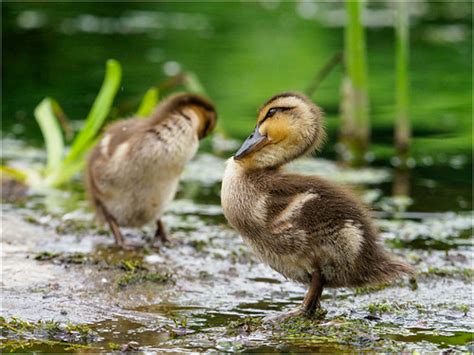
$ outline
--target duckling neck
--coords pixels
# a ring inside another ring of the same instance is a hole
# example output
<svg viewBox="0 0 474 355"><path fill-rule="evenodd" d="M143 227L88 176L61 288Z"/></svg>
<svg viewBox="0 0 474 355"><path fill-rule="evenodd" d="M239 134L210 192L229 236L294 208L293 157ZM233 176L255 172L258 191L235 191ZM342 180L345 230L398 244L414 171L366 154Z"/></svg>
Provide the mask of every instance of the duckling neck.
<svg viewBox="0 0 474 355"><path fill-rule="evenodd" d="M228 163L234 165L234 170L238 170L242 174L252 174L250 175L259 174L272 173L281 169L281 167L287 162L279 164L263 165L259 162L251 161L237 161L233 159Z"/></svg>

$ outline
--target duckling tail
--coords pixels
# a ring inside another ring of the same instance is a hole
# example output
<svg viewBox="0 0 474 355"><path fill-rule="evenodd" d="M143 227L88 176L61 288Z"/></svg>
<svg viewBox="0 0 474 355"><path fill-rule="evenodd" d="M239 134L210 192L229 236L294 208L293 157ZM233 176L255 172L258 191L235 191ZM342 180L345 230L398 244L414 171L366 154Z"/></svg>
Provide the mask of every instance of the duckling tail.
<svg viewBox="0 0 474 355"><path fill-rule="evenodd" d="M386 263L385 272L389 277L391 279L397 278L406 275L411 277L415 275L415 269L410 265L400 260L394 259L395 258L390 258Z"/></svg>
<svg viewBox="0 0 474 355"><path fill-rule="evenodd" d="M363 285L373 285L389 283L404 276L409 276L411 279L415 274L415 269L408 264L387 253L381 253L376 260L372 259L371 267L365 269L366 273L361 273L362 277L355 282L356 286Z"/></svg>

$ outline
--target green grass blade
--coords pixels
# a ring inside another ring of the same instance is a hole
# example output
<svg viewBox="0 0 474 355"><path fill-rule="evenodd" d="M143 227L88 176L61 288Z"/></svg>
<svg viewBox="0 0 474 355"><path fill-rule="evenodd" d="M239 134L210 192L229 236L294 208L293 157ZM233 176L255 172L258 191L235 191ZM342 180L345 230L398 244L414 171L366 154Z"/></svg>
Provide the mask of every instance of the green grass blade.
<svg viewBox="0 0 474 355"><path fill-rule="evenodd" d="M49 98L45 98L35 109L34 114L39 125L45 142L47 154L47 162L46 173L48 173L59 167L61 163L64 150L64 142L62 133L57 119L54 112L60 109L59 105L53 100Z"/></svg>
<svg viewBox="0 0 474 355"><path fill-rule="evenodd" d="M70 151L65 161L66 163L73 162L81 156L89 146L89 144L97 135L110 111L112 104L120 85L121 79L121 67L118 61L112 59L107 61L105 78L99 93L87 117L84 125L73 143Z"/></svg>
<svg viewBox="0 0 474 355"><path fill-rule="evenodd" d="M159 100L159 92L158 88L154 87L151 87L145 94L136 113L137 117L146 117L150 115L157 104Z"/></svg>

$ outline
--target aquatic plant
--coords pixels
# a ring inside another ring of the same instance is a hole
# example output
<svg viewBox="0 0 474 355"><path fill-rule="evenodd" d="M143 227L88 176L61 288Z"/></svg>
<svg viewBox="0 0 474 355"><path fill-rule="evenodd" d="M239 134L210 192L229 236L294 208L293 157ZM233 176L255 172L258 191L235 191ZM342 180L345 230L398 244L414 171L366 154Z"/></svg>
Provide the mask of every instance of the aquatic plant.
<svg viewBox="0 0 474 355"><path fill-rule="evenodd" d="M64 114L59 104L52 98L48 97L42 100L35 109L34 114L43 136L47 155L46 165L39 171L31 170L20 170L9 167L2 167L1 172L19 181L26 182L29 186L42 187L57 187L66 183L84 167L87 153L96 142L102 127L111 110L114 99L120 86L122 71L120 63L113 59L107 60L104 81L94 102L80 130L74 138L70 147L66 147L60 123ZM159 101L159 93L157 88L153 87L146 92L136 113L140 117L147 117Z"/></svg>
<svg viewBox="0 0 474 355"><path fill-rule="evenodd" d="M370 138L369 103L368 90L367 57L366 53L365 34L361 19L363 6L363 0L346 0L347 23L345 29L344 59L345 71L345 76L342 85L341 120L342 120L340 141L342 147L341 156L344 160L349 162L354 165L362 165L364 161L364 156L368 147Z"/></svg>
<svg viewBox="0 0 474 355"><path fill-rule="evenodd" d="M152 86L145 94L136 113L136 116L141 117L147 117L152 111L157 104L159 100L159 92L157 88L153 87Z"/></svg>
<svg viewBox="0 0 474 355"><path fill-rule="evenodd" d="M118 61L112 59L107 61L105 77L101 88L81 129L74 139L70 148L66 154L64 147L64 141L57 117L58 112L62 112L57 102L50 98L46 98L39 104L35 110L35 116L43 135L47 152L47 162L44 174L43 185L56 187L63 184L68 181L78 172L82 169L85 163L85 156L88 151L93 145L102 126L111 109L116 94L120 85L121 79L121 67Z"/></svg>

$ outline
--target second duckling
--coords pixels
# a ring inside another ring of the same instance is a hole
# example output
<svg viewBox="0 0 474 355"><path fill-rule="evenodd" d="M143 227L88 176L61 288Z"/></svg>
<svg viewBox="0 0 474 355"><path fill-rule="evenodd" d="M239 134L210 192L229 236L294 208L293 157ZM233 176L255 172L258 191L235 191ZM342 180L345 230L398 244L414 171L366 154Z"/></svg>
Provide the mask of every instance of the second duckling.
<svg viewBox="0 0 474 355"><path fill-rule="evenodd" d="M387 252L379 242L378 233L368 212L350 192L322 178L285 173L280 166L320 147L324 137L321 110L306 97L298 93L285 93L274 96L259 110L256 128L235 155L227 162L222 185L221 197L224 213L230 224L240 232L244 240L261 260L286 277L309 286L301 308L281 316L285 317L295 315L311 315L320 305L320 298L324 287L357 287L365 285L383 283L413 272L411 267Z"/></svg>
<svg viewBox="0 0 474 355"><path fill-rule="evenodd" d="M156 219L157 225L155 239L156 245L168 239L161 218L162 214L173 199L176 193L180 176L186 164L196 153L199 145L199 140L209 134L216 124L217 116L213 103L202 97L192 94L176 94L163 101L148 119L137 118L122 120L111 125L106 131L102 139L92 151L87 162L86 177L87 191L98 216L108 223L118 245L126 249L136 247L125 240L118 226L139 227Z"/></svg>

